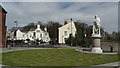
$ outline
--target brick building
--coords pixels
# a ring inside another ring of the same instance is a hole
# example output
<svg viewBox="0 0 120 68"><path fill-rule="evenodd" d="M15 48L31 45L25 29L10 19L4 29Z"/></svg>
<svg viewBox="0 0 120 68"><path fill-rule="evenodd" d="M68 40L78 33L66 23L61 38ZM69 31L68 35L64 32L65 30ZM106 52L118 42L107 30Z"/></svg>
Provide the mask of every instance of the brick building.
<svg viewBox="0 0 120 68"><path fill-rule="evenodd" d="M6 43L6 15L7 13L4 8L0 5L0 47L5 47Z"/></svg>

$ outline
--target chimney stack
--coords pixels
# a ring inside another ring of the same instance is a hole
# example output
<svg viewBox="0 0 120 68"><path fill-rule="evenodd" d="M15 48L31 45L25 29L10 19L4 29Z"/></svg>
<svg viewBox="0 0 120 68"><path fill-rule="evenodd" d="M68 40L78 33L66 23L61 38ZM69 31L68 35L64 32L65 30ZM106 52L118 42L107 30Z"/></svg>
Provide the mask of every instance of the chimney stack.
<svg viewBox="0 0 120 68"><path fill-rule="evenodd" d="M64 24L65 26L68 22L66 19L64 22Z"/></svg>
<svg viewBox="0 0 120 68"><path fill-rule="evenodd" d="M40 25L38 23L37 25L37 29L40 29Z"/></svg>
<svg viewBox="0 0 120 68"><path fill-rule="evenodd" d="M45 26L44 30L47 32L47 28Z"/></svg>

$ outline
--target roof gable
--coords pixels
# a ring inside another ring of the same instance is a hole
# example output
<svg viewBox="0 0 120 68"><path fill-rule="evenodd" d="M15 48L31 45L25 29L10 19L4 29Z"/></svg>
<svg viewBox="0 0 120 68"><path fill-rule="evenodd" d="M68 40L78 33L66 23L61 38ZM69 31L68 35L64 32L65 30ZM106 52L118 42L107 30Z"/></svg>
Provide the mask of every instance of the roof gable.
<svg viewBox="0 0 120 68"><path fill-rule="evenodd" d="M0 4L0 12L7 13L7 12Z"/></svg>
<svg viewBox="0 0 120 68"><path fill-rule="evenodd" d="M71 27L69 26L75 27L75 26L74 22L68 22L70 23L65 24L67 25L62 25L64 26L57 28L60 29L64 29L64 27ZM70 24L72 23L72 25Z"/></svg>

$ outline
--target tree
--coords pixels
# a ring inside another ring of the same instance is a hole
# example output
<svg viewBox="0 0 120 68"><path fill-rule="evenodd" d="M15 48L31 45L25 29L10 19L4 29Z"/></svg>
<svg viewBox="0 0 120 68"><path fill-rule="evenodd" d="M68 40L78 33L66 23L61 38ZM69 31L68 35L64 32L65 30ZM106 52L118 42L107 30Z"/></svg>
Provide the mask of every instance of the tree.
<svg viewBox="0 0 120 68"><path fill-rule="evenodd" d="M37 24L39 24L41 29L45 30L43 29L47 26L40 21L38 21Z"/></svg>
<svg viewBox="0 0 120 68"><path fill-rule="evenodd" d="M76 38L72 36L69 36L68 40L67 38L65 42L67 45L76 46L77 45L76 40Z"/></svg>
<svg viewBox="0 0 120 68"><path fill-rule="evenodd" d="M51 39L54 39L52 40L57 41L58 44L58 28L62 26L63 25L59 24L59 22L48 21L48 22L47 26L49 35Z"/></svg>
<svg viewBox="0 0 120 68"><path fill-rule="evenodd" d="M86 30L86 37L90 38L92 33L92 25L91 25L87 27Z"/></svg>
<svg viewBox="0 0 120 68"><path fill-rule="evenodd" d="M90 47L90 46L92 43L92 37L91 39L92 31L92 26L91 25L87 27L86 30L86 37L84 38L85 44L86 47Z"/></svg>
<svg viewBox="0 0 120 68"><path fill-rule="evenodd" d="M118 42L120 42L120 32L118 32L117 39L118 37Z"/></svg>
<svg viewBox="0 0 120 68"><path fill-rule="evenodd" d="M105 32L103 27L100 28L101 33L101 37L104 38L104 34Z"/></svg>
<svg viewBox="0 0 120 68"><path fill-rule="evenodd" d="M85 24L84 23L76 22L75 21L75 25L77 30L75 37L76 37L76 41L77 45L81 45L80 46L84 45L84 41L85 35L84 36L85 28Z"/></svg>
<svg viewBox="0 0 120 68"><path fill-rule="evenodd" d="M26 32L27 32L31 29L35 29L36 27L36 26L33 22L29 24L23 27L22 27L21 31Z"/></svg>
<svg viewBox="0 0 120 68"><path fill-rule="evenodd" d="M105 31L104 34L104 35L103 39L106 40L107 40L107 39L109 35L109 33Z"/></svg>
<svg viewBox="0 0 120 68"><path fill-rule="evenodd" d="M75 21L75 26L77 30L76 33L75 37L70 37L66 40L66 44L71 45L72 43L72 46L83 46L81 47L85 46L83 47L89 47L91 44L92 39L91 38L92 30L92 26L88 26L86 23L82 23L78 21L76 23Z"/></svg>

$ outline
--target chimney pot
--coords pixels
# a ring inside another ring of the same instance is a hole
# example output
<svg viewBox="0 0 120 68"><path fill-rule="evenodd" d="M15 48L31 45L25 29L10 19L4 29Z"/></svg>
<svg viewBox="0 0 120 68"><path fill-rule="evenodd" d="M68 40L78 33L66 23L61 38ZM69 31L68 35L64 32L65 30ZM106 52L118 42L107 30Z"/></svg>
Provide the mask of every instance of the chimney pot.
<svg viewBox="0 0 120 68"><path fill-rule="evenodd" d="M64 22L64 26L65 25L68 23L66 19Z"/></svg>

